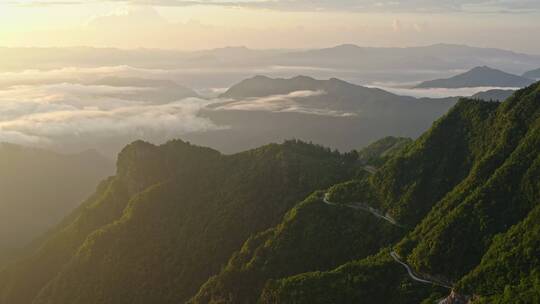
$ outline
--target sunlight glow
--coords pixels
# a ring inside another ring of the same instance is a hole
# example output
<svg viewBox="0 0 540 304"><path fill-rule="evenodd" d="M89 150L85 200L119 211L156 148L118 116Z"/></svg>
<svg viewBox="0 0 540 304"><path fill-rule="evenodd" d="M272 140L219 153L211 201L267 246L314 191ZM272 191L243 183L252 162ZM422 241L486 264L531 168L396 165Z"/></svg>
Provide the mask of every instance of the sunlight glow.
<svg viewBox="0 0 540 304"><path fill-rule="evenodd" d="M224 5L153 6L128 4L129 1L0 1L0 46L44 46L55 47L84 45L97 47L191 49L211 48L235 45L241 45L253 48L280 48L284 47L301 48L319 47L347 43L375 46L408 46L440 43L443 36L448 38L443 42L498 47L508 45L519 51L540 53L540 41L532 41L516 34L524 30L538 31L540 14L536 12L518 14L508 13L503 16L491 10L485 13L473 13L459 12L435 14L418 11L403 11L385 12L381 11L345 10L343 3L339 9L303 10L262 9ZM320 1L326 5L334 5L329 2ZM501 18L508 21L500 25Z"/></svg>

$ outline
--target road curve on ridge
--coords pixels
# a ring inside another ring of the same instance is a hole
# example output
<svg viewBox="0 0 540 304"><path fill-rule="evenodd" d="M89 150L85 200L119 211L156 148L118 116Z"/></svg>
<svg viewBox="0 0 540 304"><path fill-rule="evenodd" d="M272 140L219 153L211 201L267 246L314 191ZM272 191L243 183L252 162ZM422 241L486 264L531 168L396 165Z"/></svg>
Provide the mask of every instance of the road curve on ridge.
<svg viewBox="0 0 540 304"><path fill-rule="evenodd" d="M367 205L368 204L358 202L354 202L346 204L338 204L330 201L329 198L329 194L328 192L324 194L323 198L323 202L328 205L333 206L342 206L357 210L360 210L368 212L377 217L386 221L395 226L402 227L396 220L391 217L387 215L385 215L380 211Z"/></svg>
<svg viewBox="0 0 540 304"><path fill-rule="evenodd" d="M374 208L370 207L364 203L355 202L347 204L340 204L334 203L329 200L329 194L330 193L326 192L323 197L323 202L328 205L333 206L343 206L357 210L362 210L368 212L377 217L386 221L395 226L402 227L397 221L389 216L383 214L378 210ZM438 286L449 289L454 288L448 284L442 282L438 282L426 279L419 277L411 267L406 263L401 260L398 254L394 250L390 254L393 259L407 270L408 274L412 280L422 283L427 284ZM371 174L375 174L377 172L377 168L370 166L364 166L363 169L364 170ZM446 304L448 300L443 299L437 302L439 304Z"/></svg>
<svg viewBox="0 0 540 304"><path fill-rule="evenodd" d="M453 288L447 284L441 282L437 282L430 280L424 279L418 276L410 266L406 263L401 260L398 254L394 251L393 250L390 254L394 260L400 264L405 267L410 277L415 281L427 284L435 285L449 289Z"/></svg>

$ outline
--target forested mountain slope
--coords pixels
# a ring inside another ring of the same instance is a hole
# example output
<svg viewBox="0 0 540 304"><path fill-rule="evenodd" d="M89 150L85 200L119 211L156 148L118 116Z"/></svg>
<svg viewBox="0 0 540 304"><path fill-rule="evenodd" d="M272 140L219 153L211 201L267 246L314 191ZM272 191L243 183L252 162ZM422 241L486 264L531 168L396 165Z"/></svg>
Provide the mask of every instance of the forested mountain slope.
<svg viewBox="0 0 540 304"><path fill-rule="evenodd" d="M540 297L538 251L538 198L540 194L540 88L538 84L519 91L503 104L464 99L425 134L388 161L373 175L367 174L331 188L328 193L330 201L344 204L337 211L324 204L322 194L312 197L300 205L273 230L253 238L232 259L220 275L209 280L191 302L196 303L250 303L254 298L260 303L431 303L450 294L445 288L412 280L405 268L389 255L392 250L420 277L454 286L454 291L446 303L455 303L468 298L474 303L534 303ZM364 202L396 219L398 225L392 225L363 210L359 211L348 207L353 202ZM321 208L304 221L300 215L308 213L309 208ZM345 259L351 260L332 270L327 269ZM286 240L294 240L299 246L287 245ZM334 226L343 233L331 233ZM346 218L357 216L349 225ZM312 227L331 227L320 231ZM396 237L401 238L395 245L391 244ZM340 215L344 220L333 220Z"/></svg>
<svg viewBox="0 0 540 304"><path fill-rule="evenodd" d="M474 95L470 97L474 99L479 99L487 101L496 101L500 102L504 101L515 93L515 91L513 90L493 89L487 91L481 92L474 94Z"/></svg>
<svg viewBox="0 0 540 304"><path fill-rule="evenodd" d="M329 304L334 303L432 303L448 296L446 303L535 303L540 297L540 264L538 260L540 176L540 83L518 91L503 103L463 99L427 132L414 142L398 138L386 138L361 151L343 155L320 147L294 141L279 145L272 145L230 156L177 141L158 147L140 141L130 145L119 156L117 175L104 182L95 195L46 239L40 249L0 274L0 304L49 303L191 303Z"/></svg>
<svg viewBox="0 0 540 304"><path fill-rule="evenodd" d="M219 275L213 277L202 287L197 296L189 303L255 303L268 280L314 270L328 270L349 260L363 258L376 253L381 248L398 240L405 230L391 225L363 211L350 210L344 206L330 206L321 200L325 193L321 191L315 193L289 211L278 226L253 236L245 242L240 251L236 252ZM358 162L366 167L354 180L332 187L329 197L333 200L342 200L338 193L345 189L349 190L354 181L361 180L370 174L368 170L393 153L399 153L411 139L389 137L378 141L358 152Z"/></svg>
<svg viewBox="0 0 540 304"><path fill-rule="evenodd" d="M272 227L295 204L312 192L351 177L355 170L356 159L354 154L344 155L316 146L294 141L279 145L270 145L243 153L227 156L210 149L198 147L179 141L173 141L161 146L155 146L142 142L136 142L125 148L118 158L117 175L104 181L93 196L45 238L39 249L0 273L0 303L10 304L21 303L179 303L191 296L208 277L218 271L232 253L251 235Z"/></svg>

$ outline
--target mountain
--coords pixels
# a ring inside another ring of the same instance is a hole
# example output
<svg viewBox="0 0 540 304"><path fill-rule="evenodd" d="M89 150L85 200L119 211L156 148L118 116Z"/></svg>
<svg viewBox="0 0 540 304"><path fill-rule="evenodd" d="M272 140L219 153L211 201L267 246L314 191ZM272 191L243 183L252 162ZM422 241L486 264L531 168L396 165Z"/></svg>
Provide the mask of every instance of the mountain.
<svg viewBox="0 0 540 304"><path fill-rule="evenodd" d="M41 149L30 148L6 143L0 143L0 207L1 211L0 216L0 265L3 259L7 259L10 252L16 252L58 222L84 199L91 194L98 182L112 172L113 163L93 150L77 154L61 154Z"/></svg>
<svg viewBox="0 0 540 304"><path fill-rule="evenodd" d="M43 238L37 248L0 273L0 303L179 303L193 295L209 276L219 270L233 252L250 236L274 226L288 210L310 193L351 177L356 171L354 154L343 155L318 146L296 141L289 141L281 145L274 144L234 155L223 155L214 150L196 146L180 141L172 141L159 147L143 142L135 142L124 149L118 157L117 174L101 183L95 194Z"/></svg>
<svg viewBox="0 0 540 304"><path fill-rule="evenodd" d="M154 78L158 75L196 89L229 87L233 83L257 73L262 73L274 77L288 77L292 75L307 74L316 78L327 78L334 77L357 83L392 82L409 83L431 78L447 77L456 70L462 70L479 65L488 65L508 72L521 74L531 68L540 66L540 56L520 53L500 49L473 47L464 45L444 44L402 48L357 46L352 43L324 48L314 49L282 49L270 50L250 49L243 47L232 47L188 52L176 50L93 48L83 47L61 48L0 48L0 71L55 70L55 78L68 70L72 71L64 76L67 81L79 77L86 77L94 73L126 77ZM35 81L48 74L42 73L31 78ZM12 83L13 79L5 79L0 82L0 88L6 81Z"/></svg>
<svg viewBox="0 0 540 304"><path fill-rule="evenodd" d="M351 210L344 206L331 208L320 201L325 192L321 191L313 194L290 210L279 225L250 237L230 259L221 272L208 280L201 288L197 295L190 300L189 304L212 303L256 303L267 281L315 270L330 270L352 259L361 259L377 253L379 249L390 245L399 239L403 233L402 229L387 224L366 212ZM358 161L368 169L382 162L388 155L401 152L412 140L389 137L378 141L358 152ZM366 170L352 181L336 185L330 190L333 194L332 200L339 198L337 193L350 188L358 179L365 178L370 173ZM285 301L280 303L290 303Z"/></svg>
<svg viewBox="0 0 540 304"><path fill-rule="evenodd" d="M389 159L398 154L409 144L413 142L413 140L409 138L404 138L390 136L379 140L358 151L359 156L358 157L360 162L368 166L380 166Z"/></svg>
<svg viewBox="0 0 540 304"><path fill-rule="evenodd" d="M513 90L492 89L494 90L490 90L482 92L477 93L470 97L473 99L477 99L489 101L503 101L511 96L516 92Z"/></svg>
<svg viewBox="0 0 540 304"><path fill-rule="evenodd" d="M523 74L523 77L531 79L540 79L540 68L535 70L529 71Z"/></svg>
<svg viewBox="0 0 540 304"><path fill-rule="evenodd" d="M266 97L271 96L282 96L302 92L311 92L312 94L302 99L305 94L300 96L294 95L290 96L298 101L299 105L303 105L305 102L305 107L327 109L341 111L367 111L369 115L374 115L378 112L395 111L399 107L412 106L420 109L418 100L410 97L399 96L377 88L370 88L356 85L334 78L327 80L318 80L311 77L303 76L297 76L289 79L281 78L274 79L264 76L257 76L245 80L231 87L224 93L220 95L220 98L237 100ZM429 103L425 102L425 107L436 107L436 103ZM303 99L307 99L303 104Z"/></svg>
<svg viewBox="0 0 540 304"><path fill-rule="evenodd" d="M442 70L463 69L476 64L485 65L495 64L496 68L522 73L538 60L538 56L518 53L501 49L473 47L464 45L446 44L437 44L425 46L400 48L384 47L364 47L351 44L344 44L333 47L300 51L292 51L275 55L272 59L275 64L283 65L310 66L340 68L353 68L373 71L386 69L397 70L420 71L426 68L434 70Z"/></svg>
<svg viewBox="0 0 540 304"><path fill-rule="evenodd" d="M372 174L365 174L312 195L294 208L272 229L249 238L219 274L207 281L190 303L360 303L367 301L378 303L433 303L447 297L444 303L520 303L536 303L540 298L538 248L540 237L538 227L540 183L540 83L517 92L502 104L471 99L463 99L418 140L405 146Z"/></svg>
<svg viewBox="0 0 540 304"><path fill-rule="evenodd" d="M240 149L249 149L271 142L279 142L289 138L298 138L320 144L337 148L343 152L362 147L385 136L416 137L429 128L432 122L444 114L456 102L458 98L434 99L419 99L397 95L378 89L359 86L338 79L320 80L304 76L299 76L287 79L257 76L245 80L233 86L221 96L222 101L209 106L199 113L217 124L228 128L200 133L186 134L184 138L200 145L210 146L226 153L236 152Z"/></svg>
<svg viewBox="0 0 540 304"><path fill-rule="evenodd" d="M502 103L463 98L418 139L385 138L360 151L343 154L295 140L228 156L178 140L157 146L142 142L131 143L119 156L117 174L102 183L95 194L59 226L44 237L41 244L0 273L0 304L82 303L263 303L329 304L334 303L502 303L535 303L540 300L539 269L540 151L540 82L518 91Z"/></svg>
<svg viewBox="0 0 540 304"><path fill-rule="evenodd" d="M490 68L486 66L476 67L469 71L446 79L440 79L423 82L416 87L419 88L454 88L477 87L517 87L519 88L527 86L533 83L534 81L528 78L523 77L511 74L498 70Z"/></svg>

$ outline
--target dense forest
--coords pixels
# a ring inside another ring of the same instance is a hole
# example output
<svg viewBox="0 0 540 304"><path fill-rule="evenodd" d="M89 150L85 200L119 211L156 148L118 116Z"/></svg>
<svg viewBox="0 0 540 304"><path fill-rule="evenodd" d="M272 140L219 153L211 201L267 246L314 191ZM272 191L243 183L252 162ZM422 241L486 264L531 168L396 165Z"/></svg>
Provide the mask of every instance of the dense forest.
<svg viewBox="0 0 540 304"><path fill-rule="evenodd" d="M117 175L102 182L95 194L44 238L38 249L3 270L0 276L0 303L150 303L176 303L188 299L211 274L218 271L232 253L251 235L274 226L288 210L316 189L323 189L337 182L351 178L357 172L355 154L341 154L328 149L297 141L289 141L281 145L270 145L235 155L225 156L214 150L195 146L181 141L172 141L159 147L143 142L135 142L124 149L119 156Z"/></svg>
<svg viewBox="0 0 540 304"><path fill-rule="evenodd" d="M31 249L18 261L0 271L0 304L131 303L249 304L318 303L432 303L447 298L445 303L538 303L540 297L540 83L518 91L502 103L464 98L417 140L388 137L362 150L342 154L322 147L294 140L228 156L178 140L159 146L138 141L126 147L118 157L116 175L102 182L95 194L43 238L37 249Z"/></svg>

